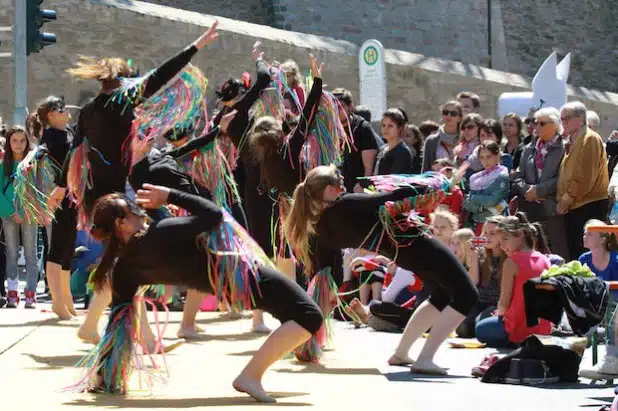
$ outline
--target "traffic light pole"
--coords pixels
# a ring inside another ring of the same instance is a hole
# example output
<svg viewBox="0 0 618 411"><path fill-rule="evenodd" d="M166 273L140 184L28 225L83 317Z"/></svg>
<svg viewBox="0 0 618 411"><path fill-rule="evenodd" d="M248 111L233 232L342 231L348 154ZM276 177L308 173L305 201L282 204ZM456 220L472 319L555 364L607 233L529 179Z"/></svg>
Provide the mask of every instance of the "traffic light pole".
<svg viewBox="0 0 618 411"><path fill-rule="evenodd" d="M28 75L27 52L27 22L26 1L22 0L14 0L13 42L14 92L14 103L13 124L18 125L25 125L25 121L27 113Z"/></svg>

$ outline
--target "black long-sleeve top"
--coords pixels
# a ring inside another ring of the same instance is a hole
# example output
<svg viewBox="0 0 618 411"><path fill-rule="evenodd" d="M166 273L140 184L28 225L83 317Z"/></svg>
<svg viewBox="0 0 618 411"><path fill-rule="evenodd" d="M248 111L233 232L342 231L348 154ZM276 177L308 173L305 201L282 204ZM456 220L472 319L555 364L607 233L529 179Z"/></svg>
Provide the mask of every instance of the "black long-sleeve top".
<svg viewBox="0 0 618 411"><path fill-rule="evenodd" d="M236 146L239 150L245 147L241 147L241 140L250 123L249 110L259 98L262 91L269 86L271 79L270 72L266 63L263 59L256 62L257 76L257 80L250 88L230 109L221 111L213 121L214 125L218 125L220 120L223 115L233 110L237 111L233 122L228 129L228 134Z"/></svg>
<svg viewBox="0 0 618 411"><path fill-rule="evenodd" d="M198 196L171 189L167 202L189 211L190 216L166 218L149 226L143 235L135 236L122 250L112 273L113 307L131 302L139 286L151 284L182 285L205 292L213 292L208 277L208 256L205 250L200 247L197 240L198 235L212 230L221 223L223 216L221 209L210 201Z"/></svg>
<svg viewBox="0 0 618 411"><path fill-rule="evenodd" d="M215 138L219 136L220 132L220 128L217 126L210 130L207 134L201 137L196 138L179 147L175 148L171 148L164 151L164 154L173 158L174 159L179 159L194 152L194 151L199 150L213 142ZM232 122L235 120L234 118Z"/></svg>
<svg viewBox="0 0 618 411"><path fill-rule="evenodd" d="M147 183L172 188L182 192L201 196L210 199L211 195L207 189L194 183L191 178L180 170L177 163L171 156L163 154L157 150L153 150L145 157L134 165L128 179L132 187L136 191L142 188L143 184Z"/></svg>
<svg viewBox="0 0 618 411"><path fill-rule="evenodd" d="M342 193L337 200L325 208L315 228L320 246L339 251L348 248L359 248L363 246L368 247L367 242L375 239L381 234L383 229L379 214L380 207L390 201L399 201L412 196L418 195L422 188L405 187L386 193L375 194L355 193ZM325 261L319 260L315 269L319 270L330 265L330 258Z"/></svg>
<svg viewBox="0 0 618 411"><path fill-rule="evenodd" d="M113 190L123 187L129 172L129 167L124 160L122 154L122 146L129 134L134 116L133 112L134 108L153 95L187 65L198 50L192 45L167 61L151 73L145 83L144 89L137 99L129 100L115 93L109 94L101 93L89 102L81 109L78 121L77 132L71 148L76 148L87 138L91 149L88 154L91 167L91 176L95 185L108 187ZM58 185L65 188L69 161L65 161L63 175ZM134 90L128 90L127 95L139 94ZM104 191L99 187L98 193Z"/></svg>
<svg viewBox="0 0 618 411"><path fill-rule="evenodd" d="M270 155L262 166L262 179L270 189L276 189L279 193L284 193L291 196L302 177L300 158L301 151L305 141L305 137L315 120L315 111L319 103L322 93L322 79L315 78L310 92L307 98L299 123L288 140L278 152Z"/></svg>
<svg viewBox="0 0 618 411"><path fill-rule="evenodd" d="M46 128L43 132L40 140L39 149L42 153L45 153L55 166L58 167L58 172L55 179L57 184L59 183L62 176L61 171L68 156L74 137L73 138L74 133L72 129L68 128L64 130L53 128Z"/></svg>

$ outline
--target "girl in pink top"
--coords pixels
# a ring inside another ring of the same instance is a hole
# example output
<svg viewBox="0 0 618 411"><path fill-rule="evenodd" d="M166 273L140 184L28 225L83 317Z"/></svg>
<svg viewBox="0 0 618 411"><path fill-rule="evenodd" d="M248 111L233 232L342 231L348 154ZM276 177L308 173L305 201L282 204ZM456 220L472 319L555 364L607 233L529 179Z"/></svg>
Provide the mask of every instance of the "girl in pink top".
<svg viewBox="0 0 618 411"><path fill-rule="evenodd" d="M502 267L502 276L500 296L497 309L492 317L483 320L478 323L475 330L477 339L491 347L499 348L519 343L531 334L549 335L551 330L551 323L543 319L537 326L527 327L523 289L523 285L527 280L540 276L543 271L551 266L550 259L544 254L549 254L542 229L538 223L530 224L523 213L519 212L514 216L505 218L499 226L502 234L501 245L508 256Z"/></svg>

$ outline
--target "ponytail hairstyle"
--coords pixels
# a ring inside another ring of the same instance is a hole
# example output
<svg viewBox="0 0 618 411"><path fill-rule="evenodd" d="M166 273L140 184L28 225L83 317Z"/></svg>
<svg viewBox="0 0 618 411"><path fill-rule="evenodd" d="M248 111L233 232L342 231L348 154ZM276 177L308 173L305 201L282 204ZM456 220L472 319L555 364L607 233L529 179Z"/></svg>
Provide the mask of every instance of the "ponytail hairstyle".
<svg viewBox="0 0 618 411"><path fill-rule="evenodd" d="M534 225L529 222L524 212L518 212L513 216L506 217L499 225L502 232L513 235L523 235L527 246L531 249L536 250L537 244L539 240L539 235ZM544 248L547 249L547 244L543 236L541 241ZM540 235L544 235L541 228Z"/></svg>
<svg viewBox="0 0 618 411"><path fill-rule="evenodd" d="M36 143L40 140L44 126L40 120L38 113L32 113L27 116L26 121L26 128L28 135L29 139L34 143Z"/></svg>
<svg viewBox="0 0 618 411"><path fill-rule="evenodd" d="M296 256L310 274L313 269L309 247L309 241L310 235L315 233L315 226L319 220L323 209L323 194L328 185L334 185L339 186L342 181L337 168L333 165L329 166L319 166L309 171L304 181L299 184L294 191L292 206L284 222L284 230L286 238Z"/></svg>
<svg viewBox="0 0 618 411"><path fill-rule="evenodd" d="M43 129L50 126L49 121L49 113L56 111L62 111L66 110L66 106L63 97L59 97L51 95L46 98L40 102L37 107L36 116L36 120L39 122Z"/></svg>
<svg viewBox="0 0 618 411"><path fill-rule="evenodd" d="M534 245L533 249L543 254L548 255L552 254L551 250L548 244L547 238L544 232L542 225L538 222L531 223L531 225L534 230L535 237L534 240Z"/></svg>
<svg viewBox="0 0 618 411"><path fill-rule="evenodd" d="M97 200L92 211L92 218L93 224L90 229L90 233L94 239L104 244L104 250L103 255L92 277L92 280L95 290L100 290L111 277L111 273L119 254L125 245L122 242L118 235L116 227L117 220L126 217L130 214L145 218L145 212L123 194L113 193L104 196Z"/></svg>
<svg viewBox="0 0 618 411"><path fill-rule="evenodd" d="M78 61L74 67L67 70L70 75L76 78L92 80L96 80L100 82L103 89L114 89L120 87L120 78L133 77L133 71L129 63L125 60L121 58L105 58L98 60L92 57L80 56Z"/></svg>
<svg viewBox="0 0 618 411"><path fill-rule="evenodd" d="M255 155L255 159L259 162L260 168L261 180L268 183L270 177L267 175L268 169L266 165L272 155L277 155L283 144L283 130L282 125L276 118L269 116L265 116L258 119L255 123L249 135L249 143Z"/></svg>

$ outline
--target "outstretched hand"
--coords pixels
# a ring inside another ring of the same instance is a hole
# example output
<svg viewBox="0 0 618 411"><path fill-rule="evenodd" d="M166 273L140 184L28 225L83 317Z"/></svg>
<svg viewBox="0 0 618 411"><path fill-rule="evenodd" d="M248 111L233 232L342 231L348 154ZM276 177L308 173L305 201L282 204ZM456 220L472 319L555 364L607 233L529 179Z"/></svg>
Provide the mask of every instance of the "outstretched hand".
<svg viewBox="0 0 618 411"><path fill-rule="evenodd" d="M203 34L193 43L198 50L200 50L214 42L215 39L218 38L218 34L216 30L219 24L219 20L215 20L215 21L208 31Z"/></svg>
<svg viewBox="0 0 618 411"><path fill-rule="evenodd" d="M260 51L259 47L261 46L261 42L259 41L258 41L253 45L252 56L254 61L263 60L264 53Z"/></svg>
<svg viewBox="0 0 618 411"><path fill-rule="evenodd" d="M168 203L168 197L170 192L170 188L161 186L157 186L150 184L143 184L143 188L138 190L136 194L136 203L141 206L148 209L155 209L165 205Z"/></svg>
<svg viewBox="0 0 618 411"><path fill-rule="evenodd" d="M323 63L320 63L318 59L312 54L310 54L310 60L311 74L313 78L321 78L324 65Z"/></svg>

